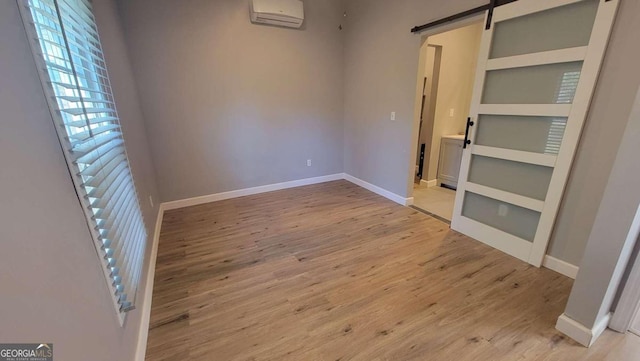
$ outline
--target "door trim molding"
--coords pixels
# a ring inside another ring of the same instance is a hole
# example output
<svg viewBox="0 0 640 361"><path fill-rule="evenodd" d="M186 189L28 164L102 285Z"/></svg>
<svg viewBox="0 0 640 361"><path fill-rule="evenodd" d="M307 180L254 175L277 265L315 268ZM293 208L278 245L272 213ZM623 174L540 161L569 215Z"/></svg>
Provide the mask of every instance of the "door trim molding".
<svg viewBox="0 0 640 361"><path fill-rule="evenodd" d="M627 332L631 326L632 320L638 311L638 307L640 303L640 254L637 255L630 272L612 318L611 323L611 328L619 332ZM627 236L627 242L634 240L640 242L640 205L638 206L634 220ZM637 247L634 242L634 246L629 248Z"/></svg>
<svg viewBox="0 0 640 361"><path fill-rule="evenodd" d="M621 296L610 323L610 327L614 330L623 333L629 330L634 317L640 310L638 307L640 304L640 255L635 261Z"/></svg>

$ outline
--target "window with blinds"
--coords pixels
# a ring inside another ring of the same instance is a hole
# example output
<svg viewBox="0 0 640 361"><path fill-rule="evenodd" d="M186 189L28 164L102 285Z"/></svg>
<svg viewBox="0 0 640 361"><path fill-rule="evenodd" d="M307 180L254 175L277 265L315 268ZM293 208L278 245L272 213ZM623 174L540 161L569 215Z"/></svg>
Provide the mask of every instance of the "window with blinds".
<svg viewBox="0 0 640 361"><path fill-rule="evenodd" d="M147 236L132 176L96 25L89 0L18 0L56 128L80 202L84 210L121 322L126 312L134 308L135 296L142 268L143 258Z"/></svg>

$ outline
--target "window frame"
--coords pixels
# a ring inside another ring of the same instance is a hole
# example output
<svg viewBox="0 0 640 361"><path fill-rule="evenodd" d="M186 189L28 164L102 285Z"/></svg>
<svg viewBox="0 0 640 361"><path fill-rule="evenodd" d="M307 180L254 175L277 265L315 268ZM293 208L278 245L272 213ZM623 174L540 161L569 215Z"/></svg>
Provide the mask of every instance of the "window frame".
<svg viewBox="0 0 640 361"><path fill-rule="evenodd" d="M95 209L91 204L87 190L83 185L85 180L79 175L80 169L74 162L74 157L70 149L73 141L69 138L72 133L66 128L70 127L65 121L61 113L58 97L50 82L55 81L50 75L42 48L40 37L37 31L29 0L16 0L18 5L29 45L31 49L46 101L50 111L51 117L67 167L68 172L85 219L104 277L120 326L123 328L128 312L134 308L123 309L120 300L120 293L117 288L111 270L110 262L104 249L105 247L95 219ZM139 262L137 273L138 278L134 280L133 294L129 294L129 301L133 306L138 294L143 271L145 251L149 242L147 230L133 173L127 152L125 137L120 121L106 61L94 14L93 23L95 27L104 69L97 70L102 67L91 58L89 62L91 80L98 84L100 91L104 91L106 97L111 103L118 127L123 144L124 152L124 161L131 179L131 185L134 197L132 201L138 212L142 235L142 243L129 245L128 251L137 251ZM69 56L69 62L73 68L73 56L70 52L70 45L66 37L62 15L59 15L59 21L63 27L60 31L65 35L63 47L67 48L65 56ZM52 3L56 6L56 12L60 11L57 0L43 0ZM78 74L74 71L74 80L79 88ZM82 2L91 4L91 0L76 0ZM85 100L80 100L81 105L85 108ZM75 44L76 47L83 46L89 44ZM93 9L90 5L90 10L93 14ZM112 229L118 228L112 225ZM105 77L106 81L99 76ZM78 92L82 91L77 87Z"/></svg>

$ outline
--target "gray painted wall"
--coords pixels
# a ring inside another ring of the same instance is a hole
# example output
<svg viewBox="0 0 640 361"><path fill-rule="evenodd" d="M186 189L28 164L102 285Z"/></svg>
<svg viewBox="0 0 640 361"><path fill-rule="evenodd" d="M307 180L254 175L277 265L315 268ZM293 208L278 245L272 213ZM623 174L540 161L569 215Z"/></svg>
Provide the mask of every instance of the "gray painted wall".
<svg viewBox="0 0 640 361"><path fill-rule="evenodd" d="M0 313L0 341L5 342L53 342L55 359L69 361L104 360L132 360L139 328L140 312L136 310L130 313L123 329L119 325L90 234L61 151L17 6L16 1L0 1L0 120L2 127L0 134L0 200L0 244L0 287L2 291ZM137 104L135 85L132 81L114 5L110 0L94 0L98 21L137 187L142 197L157 196L141 113ZM143 211L148 232L152 236L158 209L143 203ZM143 293L139 292L138 301L142 300Z"/></svg>
<svg viewBox="0 0 640 361"><path fill-rule="evenodd" d="M412 189L411 179L407 176L413 172L416 130L414 115L419 52L421 36L409 33L411 27L462 11L486 3L482 1L399 0L391 2L383 0L351 0L346 2L349 16L345 37L345 172L403 196L410 196ZM640 34L640 9L638 0L621 1L619 13L580 146L550 244L549 254L573 264L579 264L619 145L640 79L637 64L640 51L636 44ZM395 123L388 120L391 110L398 114Z"/></svg>
<svg viewBox="0 0 640 361"><path fill-rule="evenodd" d="M631 114L608 181L587 245L582 265L571 292L565 312L567 316L590 329L608 314L614 301L617 289L629 258L629 251L633 248L638 234L631 234L629 241L626 240L640 204L640 163L638 159L638 139L640 135L640 88L638 88L634 111ZM622 252L626 246L628 252Z"/></svg>
<svg viewBox="0 0 640 361"><path fill-rule="evenodd" d="M570 176L550 243L549 254L573 264L579 265L606 185L633 105L635 93L640 83L640 73L637 60L640 56L640 49L637 45L640 34L640 0L621 0L617 17L585 126Z"/></svg>
<svg viewBox="0 0 640 361"><path fill-rule="evenodd" d="M142 90L141 98L162 200L168 201L317 176L343 172L343 49L342 32L337 28L343 20L342 0L305 1L305 22L301 31L249 23L249 0L182 0L129 0L119 2L137 82ZM312 166L307 168L306 159L312 159Z"/></svg>

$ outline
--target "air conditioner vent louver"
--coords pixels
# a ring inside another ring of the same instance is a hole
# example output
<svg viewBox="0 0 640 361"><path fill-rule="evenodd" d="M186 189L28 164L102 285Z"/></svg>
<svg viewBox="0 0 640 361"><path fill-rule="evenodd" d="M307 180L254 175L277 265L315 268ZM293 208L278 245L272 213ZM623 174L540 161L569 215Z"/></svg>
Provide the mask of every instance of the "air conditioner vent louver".
<svg viewBox="0 0 640 361"><path fill-rule="evenodd" d="M257 22L266 23L273 23L292 24L296 24L297 26L298 22L295 20L286 20L270 18L266 18L264 17L258 16L256 20Z"/></svg>

